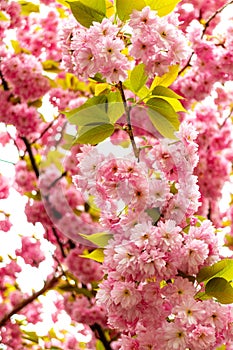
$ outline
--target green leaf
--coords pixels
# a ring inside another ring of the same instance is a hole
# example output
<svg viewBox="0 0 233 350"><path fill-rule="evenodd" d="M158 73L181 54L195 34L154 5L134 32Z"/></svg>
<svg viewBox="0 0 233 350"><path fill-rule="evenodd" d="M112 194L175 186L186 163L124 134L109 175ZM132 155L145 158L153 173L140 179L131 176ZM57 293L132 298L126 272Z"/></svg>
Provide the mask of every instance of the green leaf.
<svg viewBox="0 0 233 350"><path fill-rule="evenodd" d="M96 249L90 253L82 255L80 255L80 257L87 258L95 261L100 262L102 263L104 260L104 253L102 248L98 248Z"/></svg>
<svg viewBox="0 0 233 350"><path fill-rule="evenodd" d="M94 145L99 143L103 141L110 136L111 136L114 131L114 127L112 124L108 123L104 123L100 124L98 121L97 125L87 125L82 127L79 131L79 135L77 139L76 138L75 143L86 144L90 144Z"/></svg>
<svg viewBox="0 0 233 350"><path fill-rule="evenodd" d="M98 95L100 96L95 96L87 100L84 104L79 107L72 110L64 113L69 120L70 123L78 125L75 121L76 116L78 116L80 111L86 109L90 107L96 106L102 109L104 114L105 112L105 105L104 105L107 101L107 97L104 95ZM85 120L84 122L80 125L85 125Z"/></svg>
<svg viewBox="0 0 233 350"><path fill-rule="evenodd" d="M36 12L38 13L40 8L38 7L40 6L33 3L22 0L23 1L19 1L19 3L21 6L21 15L23 15L27 16L32 12Z"/></svg>
<svg viewBox="0 0 233 350"><path fill-rule="evenodd" d="M169 66L169 71L166 73L161 77L156 76L153 81L151 85L150 89L152 92L154 88L159 85L162 86L167 87L171 85L176 79L178 75L179 71L179 65L174 65L170 67Z"/></svg>
<svg viewBox="0 0 233 350"><path fill-rule="evenodd" d="M127 20L134 9L139 11L143 9L146 5L145 1L143 0L134 0L136 1L128 0L116 0L116 6L118 17L123 21Z"/></svg>
<svg viewBox="0 0 233 350"><path fill-rule="evenodd" d="M43 70L47 71L48 72L53 72L55 73L60 72L59 66L59 62L57 62L53 60L47 60L43 62L42 63Z"/></svg>
<svg viewBox="0 0 233 350"><path fill-rule="evenodd" d="M160 98L158 98L154 97L154 98L149 99L146 104L149 107L148 112L151 121L157 130L165 137L167 137L173 139L177 139L175 135L174 136L174 132L178 130L179 126L179 121L177 113L175 111L171 105L166 101Z"/></svg>
<svg viewBox="0 0 233 350"><path fill-rule="evenodd" d="M164 86L158 85L153 89L152 94L156 96L166 97L176 99L184 99L183 97L177 94L172 90Z"/></svg>
<svg viewBox="0 0 233 350"><path fill-rule="evenodd" d="M210 280L211 278L216 277L221 277L228 281L232 281L233 279L233 260L231 259L224 259L210 266L202 268L199 272L197 276L197 280L199 283Z"/></svg>
<svg viewBox="0 0 233 350"><path fill-rule="evenodd" d="M105 346L103 344L101 340L97 339L96 342L96 350L105 350Z"/></svg>
<svg viewBox="0 0 233 350"><path fill-rule="evenodd" d="M122 101L121 95L119 91L115 92L110 92L107 97L108 99L108 108L107 113L110 120L113 124L124 114L125 110L124 105Z"/></svg>
<svg viewBox="0 0 233 350"><path fill-rule="evenodd" d="M173 11L176 6L181 0L145 0L146 4L150 6L152 10L156 10L158 15L161 16L161 17L166 15Z"/></svg>
<svg viewBox="0 0 233 350"><path fill-rule="evenodd" d="M228 281L221 277L217 277L208 281L208 282L205 289L206 293L211 296L216 298L220 303L224 304L228 304L233 303L233 289L231 285Z"/></svg>
<svg viewBox="0 0 233 350"><path fill-rule="evenodd" d="M109 238L110 240L113 236L114 235L104 232L98 232L100 233L96 233L91 235L80 234L79 232L79 235L98 246L98 247L103 248L108 244Z"/></svg>
<svg viewBox="0 0 233 350"><path fill-rule="evenodd" d="M134 92L138 92L144 85L146 82L148 77L147 76L145 73L145 66L142 62L141 64L135 66L130 75L130 81L132 88Z"/></svg>
<svg viewBox="0 0 233 350"><path fill-rule="evenodd" d="M40 168L44 169L52 164L54 164L61 173L65 170L64 169L62 163L63 157L64 159L64 154L56 150L52 150L47 153L46 158L40 165Z"/></svg>
<svg viewBox="0 0 233 350"><path fill-rule="evenodd" d="M78 22L85 27L90 27L94 21L97 22L101 22L105 16L106 14L106 8L105 1L103 0L83 0L79 1L72 2L66 1L69 3L72 13Z"/></svg>
<svg viewBox="0 0 233 350"><path fill-rule="evenodd" d="M5 12L0 11L0 21L10 21L10 19L3 13Z"/></svg>
<svg viewBox="0 0 233 350"><path fill-rule="evenodd" d="M37 332L23 330L23 338L24 338L31 341L32 342L36 343L37 345L39 341L39 338L37 334L35 333Z"/></svg>
<svg viewBox="0 0 233 350"><path fill-rule="evenodd" d="M151 208L144 211L152 218L153 222L153 224L156 224L160 218L161 214L159 208Z"/></svg>

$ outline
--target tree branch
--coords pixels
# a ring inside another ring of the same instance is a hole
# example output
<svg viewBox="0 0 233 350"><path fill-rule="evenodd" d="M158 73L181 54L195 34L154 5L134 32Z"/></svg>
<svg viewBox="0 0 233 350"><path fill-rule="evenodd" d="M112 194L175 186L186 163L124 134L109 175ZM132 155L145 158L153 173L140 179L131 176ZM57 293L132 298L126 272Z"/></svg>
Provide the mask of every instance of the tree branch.
<svg viewBox="0 0 233 350"><path fill-rule="evenodd" d="M42 289L41 289L37 292L34 293L29 297L21 302L17 305L8 313L0 320L0 328L4 326L11 317L16 314L39 297L39 296L43 294L47 291L54 287L54 285L56 285L60 278L61 278L62 274L58 276L52 276L54 277L50 280L45 282L45 283Z"/></svg>
<svg viewBox="0 0 233 350"><path fill-rule="evenodd" d="M100 339L103 344L105 348L105 350L112 350L111 345L110 347L110 342L107 340L105 335L100 325L96 323L90 326L90 327L95 334L98 339Z"/></svg>
<svg viewBox="0 0 233 350"><path fill-rule="evenodd" d="M38 180L39 176L39 170L36 163L32 150L31 145L27 139L26 137L21 137L21 138L23 141L26 147L27 152L28 152L32 167L34 171L37 178Z"/></svg>
<svg viewBox="0 0 233 350"><path fill-rule="evenodd" d="M210 16L208 20L205 22L203 30L201 37L201 39L203 38L205 34L207 29L209 26L211 21L220 13L228 6L231 4L233 4L233 0L230 1L230 2L224 5ZM192 58L194 54L194 51L193 51L190 56L187 63L186 64L179 72L179 76L188 66L189 68L190 64Z"/></svg>
<svg viewBox="0 0 233 350"><path fill-rule="evenodd" d="M123 102L126 114L127 121L127 125L124 129L128 134L130 138L130 139L133 149L135 157L138 159L139 162L139 157L140 149L137 148L134 138L133 132L130 115L130 110L131 110L130 106L128 106L125 96L121 80L116 86L118 89L121 95Z"/></svg>

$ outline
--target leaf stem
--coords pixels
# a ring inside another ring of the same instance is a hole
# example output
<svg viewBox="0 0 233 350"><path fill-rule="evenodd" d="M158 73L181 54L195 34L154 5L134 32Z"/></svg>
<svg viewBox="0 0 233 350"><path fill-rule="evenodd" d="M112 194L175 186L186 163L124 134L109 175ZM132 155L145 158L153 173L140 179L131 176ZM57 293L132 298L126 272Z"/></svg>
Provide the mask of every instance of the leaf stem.
<svg viewBox="0 0 233 350"><path fill-rule="evenodd" d="M140 149L137 148L134 137L133 132L130 115L131 108L127 103L123 88L122 82L120 81L116 86L118 89L121 95L125 110L126 113L127 123L126 127L124 127L124 130L128 133L133 149L134 154L138 161L139 163L139 157Z"/></svg>

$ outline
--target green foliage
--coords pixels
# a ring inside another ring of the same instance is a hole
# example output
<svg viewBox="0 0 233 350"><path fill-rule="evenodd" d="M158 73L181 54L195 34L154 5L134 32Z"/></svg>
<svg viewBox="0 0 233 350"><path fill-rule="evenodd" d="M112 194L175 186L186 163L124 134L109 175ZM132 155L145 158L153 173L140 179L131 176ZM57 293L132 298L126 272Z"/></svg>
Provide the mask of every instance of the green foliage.
<svg viewBox="0 0 233 350"><path fill-rule="evenodd" d="M180 103L179 99L183 99L183 97L175 93L175 92L168 88L167 87L158 85L153 89L152 94L153 96L162 98L163 99L169 103L173 108L175 111L176 112L181 111L185 112L186 111L182 104Z"/></svg>
<svg viewBox="0 0 233 350"><path fill-rule="evenodd" d="M183 99L183 97L177 94L172 90L166 87L161 85L157 85L153 90L152 93L154 96L158 96L171 98L176 99Z"/></svg>
<svg viewBox="0 0 233 350"><path fill-rule="evenodd" d="M113 236L114 235L104 232L101 232L97 233L90 235L81 234L79 233L80 236L84 238L90 242L94 243L96 245L101 248L103 248L108 244L109 238L110 240Z"/></svg>
<svg viewBox="0 0 233 350"><path fill-rule="evenodd" d="M65 113L68 118L70 123L78 126L78 136L74 143L91 144L95 145L103 141L110 136L114 131L114 126L112 121L118 119L119 112L116 109L117 115L113 113L113 109L111 112L111 121L107 111L108 106L107 103L107 97L104 95L99 95L92 98L86 101L83 105L76 109L71 112Z"/></svg>
<svg viewBox="0 0 233 350"><path fill-rule="evenodd" d="M181 0L146 0L146 5L148 5L150 6L152 10L156 10L158 15L161 16L161 17L166 15L173 11L175 7Z"/></svg>
<svg viewBox="0 0 233 350"><path fill-rule="evenodd" d="M130 0L116 0L116 6L118 17L123 21L127 20L134 9L139 11L143 9L146 5L146 2L143 0L138 0L134 1Z"/></svg>
<svg viewBox="0 0 233 350"><path fill-rule="evenodd" d="M233 279L233 260L231 259L224 259L210 266L202 268L198 274L197 276L197 280L199 283L204 282L206 282L212 278L218 277L222 277L228 281L232 281Z"/></svg>
<svg viewBox="0 0 233 350"><path fill-rule="evenodd" d="M107 111L108 116L111 123L116 123L119 118L124 114L125 110L124 105L122 101L121 95L119 91L115 92L110 92L107 97L108 100Z"/></svg>
<svg viewBox="0 0 233 350"><path fill-rule="evenodd" d="M162 135L165 137L173 139L177 139L175 135L174 136L174 132L178 130L179 126L179 121L178 116L174 109L168 102L161 98L153 97L146 102L146 105L149 107L148 112L149 117L151 121L154 126L160 133Z"/></svg>
<svg viewBox="0 0 233 350"><path fill-rule="evenodd" d="M144 211L151 217L153 221L153 225L155 225L158 221L159 220L161 215L160 212L159 208L151 208Z"/></svg>
<svg viewBox="0 0 233 350"><path fill-rule="evenodd" d="M135 66L130 75L130 81L132 89L135 93L139 91L142 88L146 82L148 78L146 74L145 73L145 66L142 62L141 64Z"/></svg>
<svg viewBox="0 0 233 350"><path fill-rule="evenodd" d="M221 277L215 277L217 278L210 279L206 285L205 290L206 294L210 296L215 297L218 301L219 302L223 304L228 304L233 303L233 288L231 284L225 279Z"/></svg>
<svg viewBox="0 0 233 350"><path fill-rule="evenodd" d="M66 1L69 3L72 13L78 22L85 27L90 27L94 21L97 22L101 22L106 15L106 7L105 0L81 0L79 1L73 1L75 2Z"/></svg>
<svg viewBox="0 0 233 350"><path fill-rule="evenodd" d="M86 254L80 255L80 257L87 258L95 261L100 262L102 263L104 260L104 253L102 248L98 248L96 249L91 252Z"/></svg>
<svg viewBox="0 0 233 350"><path fill-rule="evenodd" d="M42 63L43 70L47 71L48 72L52 72L56 73L60 72L59 65L60 65L59 62L58 62L51 60L47 60L43 62Z"/></svg>
<svg viewBox="0 0 233 350"><path fill-rule="evenodd" d="M22 0L23 1L19 1L19 3L21 6L21 15L23 15L27 16L32 12L39 12L39 5L37 5L31 2L29 2Z"/></svg>
<svg viewBox="0 0 233 350"><path fill-rule="evenodd" d="M219 302L224 304L233 303L233 289L232 285L233 277L233 259L224 259L210 266L201 269L197 276L197 280L199 283L204 282L205 286L205 295L195 295L200 299L204 299L206 294L208 296L215 297Z"/></svg>
<svg viewBox="0 0 233 350"><path fill-rule="evenodd" d="M152 92L154 88L159 85L162 86L167 87L171 85L176 79L178 75L179 71L179 65L175 65L170 67L169 66L169 71L162 76L163 77L156 76L153 81L151 85L150 89Z"/></svg>
<svg viewBox="0 0 233 350"><path fill-rule="evenodd" d="M86 125L80 128L79 129L79 135L77 139L76 138L75 143L95 145L103 141L114 133L114 126L110 123L104 123L100 124L99 122L95 124Z"/></svg>
<svg viewBox="0 0 233 350"><path fill-rule="evenodd" d="M105 350L105 347L101 341L102 340L97 339L96 342L96 350Z"/></svg>
<svg viewBox="0 0 233 350"><path fill-rule="evenodd" d="M1 10L0 13L0 21L10 21L10 19L6 16L5 15Z"/></svg>

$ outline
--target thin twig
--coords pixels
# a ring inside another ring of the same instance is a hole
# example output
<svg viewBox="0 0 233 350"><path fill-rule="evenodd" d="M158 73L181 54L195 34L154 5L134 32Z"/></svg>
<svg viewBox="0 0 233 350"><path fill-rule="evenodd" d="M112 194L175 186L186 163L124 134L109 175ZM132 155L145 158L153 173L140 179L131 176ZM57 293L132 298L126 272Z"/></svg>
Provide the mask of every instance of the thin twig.
<svg viewBox="0 0 233 350"><path fill-rule="evenodd" d="M65 257L66 259L66 254L64 250L62 242L61 242L55 227L52 227L52 230L57 242L60 249L61 253L64 259Z"/></svg>
<svg viewBox="0 0 233 350"><path fill-rule="evenodd" d="M57 116L55 119L54 117L54 120L50 122L48 126L44 129L40 135L31 142L33 144L42 138L44 135L50 128L58 118Z"/></svg>
<svg viewBox="0 0 233 350"><path fill-rule="evenodd" d="M32 150L31 145L25 136L20 138L23 140L23 141L26 147L27 152L28 152L32 167L34 171L37 178L38 180L39 176L39 170L36 163Z"/></svg>
<svg viewBox="0 0 233 350"><path fill-rule="evenodd" d="M60 276L52 276L54 277L50 280L45 282L44 286L39 291L34 293L29 297L26 299L25 299L17 305L8 313L0 320L0 327L3 327L12 316L16 314L39 297L41 295L55 286L61 277L63 275L58 275Z"/></svg>
<svg viewBox="0 0 233 350"><path fill-rule="evenodd" d="M208 20L205 22L201 37L201 39L203 38L205 34L207 29L209 26L211 21L220 13L228 6L231 4L233 4L233 0L230 1L230 2L224 5L210 16ZM190 64L192 58L194 54L194 51L193 51L190 56L185 66L179 71L179 75L181 75L184 70L191 65Z"/></svg>
<svg viewBox="0 0 233 350"><path fill-rule="evenodd" d="M231 116L233 111L233 107L231 107L230 111L226 118L225 118L223 122L220 126L220 129L222 129L225 125L227 121Z"/></svg>
<svg viewBox="0 0 233 350"><path fill-rule="evenodd" d="M139 157L140 149L137 148L134 137L133 132L130 115L131 108L128 105L125 96L121 80L116 86L118 89L121 95L123 101L124 107L126 114L127 121L127 125L124 129L128 134L130 138L130 139L133 149L135 157L138 159L139 162Z"/></svg>

